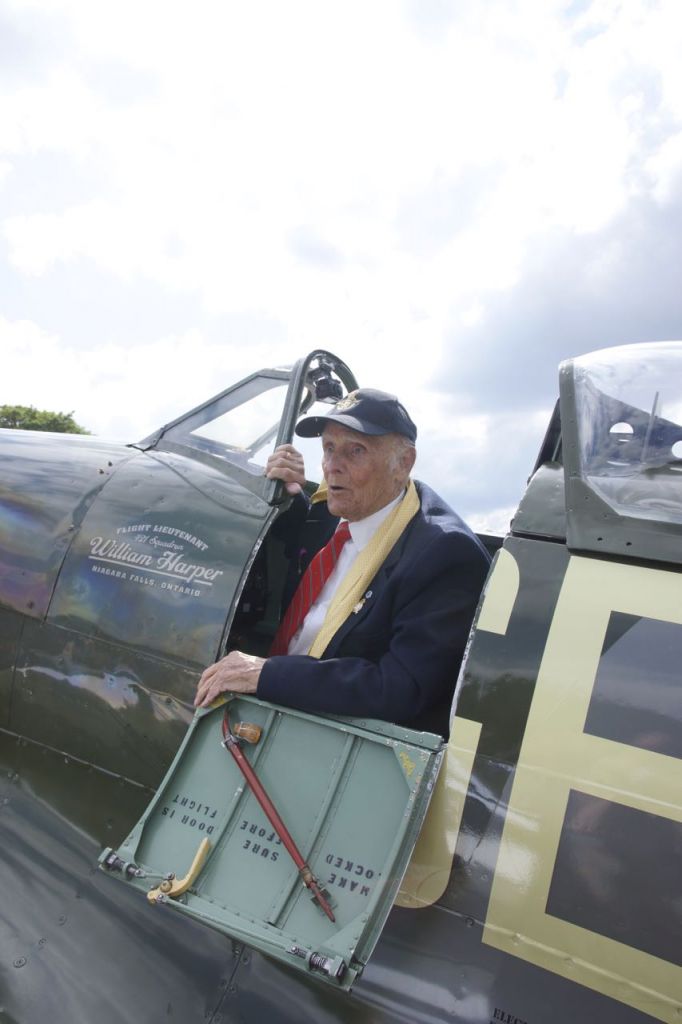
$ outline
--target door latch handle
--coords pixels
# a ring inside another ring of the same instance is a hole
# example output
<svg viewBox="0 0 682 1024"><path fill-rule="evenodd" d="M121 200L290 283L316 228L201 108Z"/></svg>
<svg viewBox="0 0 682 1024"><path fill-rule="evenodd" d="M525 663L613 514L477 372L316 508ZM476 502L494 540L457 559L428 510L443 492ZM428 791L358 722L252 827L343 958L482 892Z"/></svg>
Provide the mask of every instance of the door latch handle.
<svg viewBox="0 0 682 1024"><path fill-rule="evenodd" d="M204 866L211 845L208 838L204 837L198 848L188 872L183 878L178 879L171 873L156 887L147 893L147 898L151 903L162 902L169 898L176 898L188 890L193 884Z"/></svg>

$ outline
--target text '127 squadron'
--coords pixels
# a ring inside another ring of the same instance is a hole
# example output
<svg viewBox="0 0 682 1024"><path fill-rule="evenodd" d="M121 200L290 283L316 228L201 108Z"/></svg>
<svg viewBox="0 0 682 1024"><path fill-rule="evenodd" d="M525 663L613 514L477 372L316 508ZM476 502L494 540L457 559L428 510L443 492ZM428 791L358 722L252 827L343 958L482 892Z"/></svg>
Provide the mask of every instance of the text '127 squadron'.
<svg viewBox="0 0 682 1024"><path fill-rule="evenodd" d="M0 1020L10 1024L151 1022L271 1024L469 1024L682 1023L682 342L613 348L564 362L559 371L560 396L524 496L505 540L484 538L494 555L455 690L449 740L376 721L317 717L242 696L194 714L192 703L200 671L232 647L265 654L275 630L285 558L274 524L288 499L281 484L262 475L274 446L291 441L297 418L336 402L358 385L350 369L330 352L316 351L290 367L259 371L135 445L112 445L89 437L0 430L0 885ZM322 889L316 894L301 884L296 860L243 772L255 771ZM251 742L231 752L225 713Z"/></svg>

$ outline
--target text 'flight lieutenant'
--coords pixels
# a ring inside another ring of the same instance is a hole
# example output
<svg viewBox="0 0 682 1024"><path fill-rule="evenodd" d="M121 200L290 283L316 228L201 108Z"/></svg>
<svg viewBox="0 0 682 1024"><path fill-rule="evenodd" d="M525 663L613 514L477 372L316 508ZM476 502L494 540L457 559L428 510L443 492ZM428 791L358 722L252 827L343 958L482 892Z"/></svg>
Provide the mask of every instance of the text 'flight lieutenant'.
<svg viewBox="0 0 682 1024"><path fill-rule="evenodd" d="M395 396L373 389L358 389L339 402L328 414L303 418L295 428L300 437L322 436L324 485L331 529L339 519L334 536L312 558L285 613L267 659L234 650L202 673L194 704L205 708L223 691L256 694L260 699L310 712L375 718L447 735L450 704L471 623L490 560L485 550L460 517L430 488L409 478L415 459L416 426ZM283 480L295 500L280 522L301 523L308 503L302 489L306 480L302 456L290 445L282 445L268 459L266 476Z"/></svg>

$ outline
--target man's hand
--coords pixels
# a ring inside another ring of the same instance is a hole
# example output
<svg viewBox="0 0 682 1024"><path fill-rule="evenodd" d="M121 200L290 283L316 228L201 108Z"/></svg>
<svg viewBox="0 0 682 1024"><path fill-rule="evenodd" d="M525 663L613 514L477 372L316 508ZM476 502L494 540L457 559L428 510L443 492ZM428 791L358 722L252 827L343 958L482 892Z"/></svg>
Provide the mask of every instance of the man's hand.
<svg viewBox="0 0 682 1024"><path fill-rule="evenodd" d="M195 707L208 707L222 692L229 691L243 693L256 693L261 669L265 659L235 650L205 670L200 678L194 702Z"/></svg>
<svg viewBox="0 0 682 1024"><path fill-rule="evenodd" d="M301 492L306 482L304 460L301 454L290 444L285 444L280 446L269 456L266 464L265 475L268 479L278 479L284 481L286 489L291 496Z"/></svg>

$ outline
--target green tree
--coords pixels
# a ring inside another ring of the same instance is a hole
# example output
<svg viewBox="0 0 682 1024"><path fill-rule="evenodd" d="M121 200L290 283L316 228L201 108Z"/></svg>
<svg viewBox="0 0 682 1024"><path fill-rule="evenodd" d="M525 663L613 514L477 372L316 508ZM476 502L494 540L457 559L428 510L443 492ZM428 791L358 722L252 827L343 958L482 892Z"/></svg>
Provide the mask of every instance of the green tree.
<svg viewBox="0 0 682 1024"><path fill-rule="evenodd" d="M10 405L0 405L0 428L5 428L66 433L89 434L90 432L75 422L73 418L73 412L69 413L55 412L37 409L32 406Z"/></svg>

